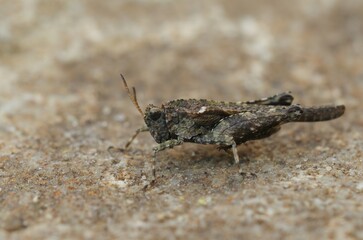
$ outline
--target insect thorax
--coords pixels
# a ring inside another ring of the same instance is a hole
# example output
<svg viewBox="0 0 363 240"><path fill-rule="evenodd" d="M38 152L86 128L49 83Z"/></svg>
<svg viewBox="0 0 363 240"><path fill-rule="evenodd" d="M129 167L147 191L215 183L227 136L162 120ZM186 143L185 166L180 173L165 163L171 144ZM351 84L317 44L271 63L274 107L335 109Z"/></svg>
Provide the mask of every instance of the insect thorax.
<svg viewBox="0 0 363 240"><path fill-rule="evenodd" d="M150 104L151 105L148 105L145 111L144 120L146 124L148 127L150 133L157 143L161 143L166 141L170 139L170 134L166 123L166 119L164 109Z"/></svg>

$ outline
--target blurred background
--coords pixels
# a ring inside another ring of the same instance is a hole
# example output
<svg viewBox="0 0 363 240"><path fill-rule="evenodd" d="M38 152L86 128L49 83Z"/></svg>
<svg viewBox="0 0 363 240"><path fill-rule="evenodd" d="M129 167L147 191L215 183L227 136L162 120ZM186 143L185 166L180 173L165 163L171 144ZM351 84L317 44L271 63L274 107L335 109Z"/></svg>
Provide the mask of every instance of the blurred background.
<svg viewBox="0 0 363 240"><path fill-rule="evenodd" d="M230 101L252 100L285 91L293 91L295 102L305 105L344 104L348 107L344 118L327 124L292 126L274 140L267 140L246 151L257 159L265 159L266 152L275 156L267 159L279 162L292 158L289 172L304 171L294 166L300 161L301 151L322 158L321 169L327 169L324 160L343 149L348 149L340 161L351 160L344 173L351 174L350 169L356 169L349 184L354 190L360 177L362 140L359 136L363 126L362 108L363 80L363 1L357 0L279 0L275 1L263 0L199 0L109 0L105 1L91 0L0 0L0 170L2 175L0 189L1 202L0 236L41 223L51 222L56 230L59 222L75 222L87 229L94 223L112 223L107 236L116 236L121 223L125 232L134 230L121 215L130 216L125 202L119 202L120 196L106 184L99 186L102 178L112 185L119 184L126 194L132 189L124 186L141 186L139 173L144 168L143 163L130 167L127 184L122 169L107 165L110 160L106 150L109 145L121 146L143 121L124 91L119 74L124 74L130 86L136 87L141 108L151 103L157 105L176 98L202 98ZM350 224L348 220L330 225L322 220L329 210L322 210L317 218L312 217L317 211L309 209L306 218L296 219L303 206L289 215L302 232L329 225L332 232ZM274 217L270 216L271 225L255 229L247 228L260 220L243 218L238 216L246 226L244 236L264 236L262 230L273 230ZM185 182L178 186L190 194L191 200L212 192L208 187L198 189L202 186L197 180L193 189ZM148 155L155 141L144 134L134 148ZM130 215L139 221L145 221L139 200L128 195L136 212ZM43 236L47 230L42 224L38 229L21 232L19 236ZM240 183L229 187L225 182L218 185L223 193L234 191L241 194ZM78 210L79 201L98 210L94 221L90 219L88 209ZM218 236L218 232L209 232L207 225L196 225L201 236ZM175 186L168 182L174 176L170 175L163 186L176 199ZM290 181L282 168L280 173L271 173L267 182L277 178ZM221 157L218 152L207 153L201 149L197 159ZM104 202L103 195L108 195L109 204L116 207L96 208ZM284 186L278 190L272 188L263 190L273 195L286 190ZM196 151L201 147L184 147L185 152L182 158L189 158L190 148ZM102 236L102 228L89 232L90 236ZM230 232L232 237L240 236L233 227L223 229ZM92 187L93 197L101 203L91 203L88 194ZM43 213L36 207L30 209L39 199ZM322 237L319 231L312 231L310 237ZM184 164L179 161L185 172L193 161ZM166 164L171 155L167 155L160 164ZM159 211L143 202L158 216ZM333 187L329 181L322 184L327 188ZM353 215L357 209L352 204L350 211ZM321 219L309 224L306 219ZM285 233L294 236L294 232L284 229ZM237 199L249 195L244 191ZM340 213L350 212L342 206ZM233 215L235 211L222 204ZM75 188L79 192L74 195L70 194ZM145 161L145 157L139 156L140 162ZM220 177L227 181L222 171ZM287 147L291 139L293 147ZM84 236L82 231L74 233ZM225 199L217 194L223 203ZM262 160L258 164L268 164ZM363 190L362 184L356 187ZM354 215L355 220L362 218Z"/></svg>
<svg viewBox="0 0 363 240"><path fill-rule="evenodd" d="M361 1L310 0L306 1L253 1L155 1L46 1L36 0L10 1L2 0L0 11L0 58L1 96L2 102L12 100L16 102L23 98L32 98L50 104L75 100L77 108L75 114L85 114L83 107L90 104L88 96L93 96L96 106L103 106L96 101L105 101L128 108L130 102L119 103L127 98L120 84L119 73L123 73L130 84L137 87L141 105L161 102L177 98L210 98L233 101L257 98L289 90L297 94L297 101L308 104L319 102L342 102L356 104L353 99L359 97L362 87L362 14L363 9ZM18 115L28 109L16 109Z"/></svg>

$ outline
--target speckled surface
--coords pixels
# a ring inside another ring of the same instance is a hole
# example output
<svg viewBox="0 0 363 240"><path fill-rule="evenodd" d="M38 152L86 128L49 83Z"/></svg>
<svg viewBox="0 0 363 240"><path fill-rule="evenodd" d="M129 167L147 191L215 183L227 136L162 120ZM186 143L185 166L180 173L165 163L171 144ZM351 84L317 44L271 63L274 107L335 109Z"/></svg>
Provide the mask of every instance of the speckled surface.
<svg viewBox="0 0 363 240"><path fill-rule="evenodd" d="M114 239L257 239L363 239L363 173L362 141L363 119L362 111L363 79L363 2L358 0L337 1L333 0L272 1L141 1L79 1L3 0L0 9L0 239ZM229 101L250 100L289 90L294 93L295 101L304 105L345 104L347 108L344 117L330 122L310 124L288 124L277 134L267 139L248 143L239 147L244 170L250 174L240 176L231 156L211 146L185 144L158 154L158 179L154 186L145 189L150 171L151 150L155 143L148 133L139 136L130 151L111 157L107 150L108 146L122 146L142 123L142 119L124 91L119 76L122 71L130 84L136 86L141 107L151 103L157 105L176 98L206 98Z"/></svg>

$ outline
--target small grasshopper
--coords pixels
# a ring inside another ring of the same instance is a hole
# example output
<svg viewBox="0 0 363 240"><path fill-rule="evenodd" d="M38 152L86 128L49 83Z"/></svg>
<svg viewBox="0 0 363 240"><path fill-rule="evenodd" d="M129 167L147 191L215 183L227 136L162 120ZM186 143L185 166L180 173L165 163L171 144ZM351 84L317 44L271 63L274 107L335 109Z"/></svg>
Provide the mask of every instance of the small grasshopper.
<svg viewBox="0 0 363 240"><path fill-rule="evenodd" d="M127 143L124 149L127 149L135 138L141 132L149 131L151 135L158 144L157 146L153 148L152 169L153 176L155 179L155 160L157 152L188 142L203 144L214 144L219 145L219 148L226 150L232 148L235 163L239 164L239 157L237 151L237 146L248 141L266 138L279 131L283 124L291 122L312 122L332 120L343 115L346 107L342 105L335 106L331 105L312 107L303 107L299 105L292 105L293 97L289 92L284 92L273 96L252 101L238 102L228 102L199 99L180 99L167 102L159 107L151 104L147 106L144 114L139 105L136 96L136 91L134 87L131 94L125 79L121 74L125 90L126 90L130 98L144 119L146 125L137 130Z"/></svg>

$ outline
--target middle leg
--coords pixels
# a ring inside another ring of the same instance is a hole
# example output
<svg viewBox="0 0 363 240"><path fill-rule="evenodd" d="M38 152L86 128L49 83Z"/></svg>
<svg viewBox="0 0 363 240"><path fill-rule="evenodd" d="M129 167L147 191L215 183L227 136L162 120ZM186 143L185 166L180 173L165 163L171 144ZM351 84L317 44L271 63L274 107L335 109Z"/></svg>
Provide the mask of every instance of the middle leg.
<svg viewBox="0 0 363 240"><path fill-rule="evenodd" d="M161 143L155 147L153 149L152 166L152 172L153 180L157 179L156 178L156 154L161 151L163 150L172 148L178 145L180 145L184 143L185 142L181 139L172 139Z"/></svg>

